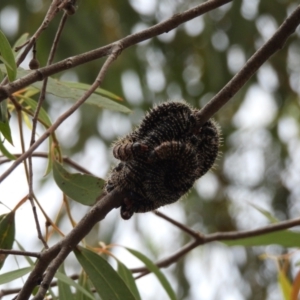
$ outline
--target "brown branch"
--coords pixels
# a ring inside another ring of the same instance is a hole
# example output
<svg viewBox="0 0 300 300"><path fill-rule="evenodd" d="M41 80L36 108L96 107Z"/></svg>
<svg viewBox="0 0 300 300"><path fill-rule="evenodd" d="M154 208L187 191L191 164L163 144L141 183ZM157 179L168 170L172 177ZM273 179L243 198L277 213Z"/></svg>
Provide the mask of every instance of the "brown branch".
<svg viewBox="0 0 300 300"><path fill-rule="evenodd" d="M0 102L7 98L11 94L37 81L43 80L45 78L57 73L100 58L111 54L115 44L122 44L124 49L141 42L167 32L192 19L232 1L233 0L210 0L182 13L177 14L166 20L160 23L138 33L130 35L114 43L108 45L79 55L73 56L51 65L34 71L26 76L6 85L0 87Z"/></svg>
<svg viewBox="0 0 300 300"><path fill-rule="evenodd" d="M37 264L34 271L31 273L22 290L16 299L27 299L35 286L37 285L37 278L42 281L42 282L37 293L33 299L38 300L44 299L44 297L58 268L63 262L68 255L86 234L91 230L95 223L103 219L109 211L121 205L121 202L124 197L125 192L119 192L117 189L100 200L94 207L62 241L47 251L43 252L40 259ZM97 89L102 82L109 67L120 53L121 45L116 45L112 54L111 54L103 65L96 79L84 96L77 102L84 101ZM45 270L47 270L43 280L42 275ZM44 260L44 252L46 257Z"/></svg>
<svg viewBox="0 0 300 300"><path fill-rule="evenodd" d="M0 177L0 183L24 160L28 158L38 146L54 132L58 127L61 124L72 114L82 105L95 90L99 87L103 80L108 67L117 57L120 53L122 46L121 44L116 44L112 53L108 58L101 69L101 70L95 81L91 86L89 90L85 92L85 94L73 105L54 122L44 133L26 152L16 159L13 163Z"/></svg>
<svg viewBox="0 0 300 300"><path fill-rule="evenodd" d="M16 294L20 292L22 288L18 287L20 288L6 289L4 289L0 290L0 299L2 299L2 297L9 295ZM68 277L74 280L77 280L79 277L78 273L73 275L72 275ZM57 286L58 285L58 281L53 281L50 286L53 287Z"/></svg>
<svg viewBox="0 0 300 300"><path fill-rule="evenodd" d="M27 256L39 258L40 257L40 253L36 252L32 252L16 250L2 249L0 249L0 254L4 254L9 255L7 254L16 255Z"/></svg>
<svg viewBox="0 0 300 300"><path fill-rule="evenodd" d="M261 48L257 50L238 73L220 90L218 94L213 97L201 110L197 115L199 128L210 118L234 96L263 64L276 52L281 49L282 49L285 43L289 36L293 34L300 23L300 6L298 6L292 14L287 18L285 20L275 33Z"/></svg>
<svg viewBox="0 0 300 300"><path fill-rule="evenodd" d="M173 254L164 259L157 261L156 265L161 268L164 268L176 262L187 253L197 247L206 244L217 241L219 242L243 239L251 237L258 236L287 229L300 225L300 218L291 220L285 221L260 228L252 230L227 232L219 232L211 234L205 235L199 233L194 230L194 234L197 235L197 238ZM138 273L142 272L142 276L150 273L148 269L144 267L130 269L134 273ZM140 278L141 276L136 277Z"/></svg>
<svg viewBox="0 0 300 300"><path fill-rule="evenodd" d="M53 0L50 5L48 10L42 23L31 38L23 45L14 50L19 51L23 46L27 46L26 47L23 51L19 57L17 61L17 66L19 66L23 61L34 44L41 34L49 25L59 11L59 7L58 7L61 1L62 0Z"/></svg>
<svg viewBox="0 0 300 300"><path fill-rule="evenodd" d="M189 228L185 225L167 216L159 211L155 210L157 211L153 211L154 214L164 219L170 223L177 227L191 236L197 239L198 237L199 239L199 234L193 230Z"/></svg>
<svg viewBox="0 0 300 300"><path fill-rule="evenodd" d="M29 200L31 204L37 231L38 237L42 242L45 248L49 248L42 234L36 210L35 201L34 203L33 178L32 157L30 154L28 157L28 169L29 177L28 175L29 196ZM46 90L48 81L48 78L45 78L42 87L32 121L32 129L31 133L30 146L32 146L35 141L36 129L38 121L38 117L43 103L45 99ZM65 12L62 17L51 48L48 59L47 65L51 65L55 54L60 37L68 16L66 12Z"/></svg>
<svg viewBox="0 0 300 300"><path fill-rule="evenodd" d="M84 168L68 157L63 157L63 161L75 169L83 173L93 175L91 172ZM32 155L32 157L36 157L47 158L49 157L48 153L42 152L34 152ZM0 164L11 162L12 161L4 156L0 156ZM19 157L23 154L12 154L16 157Z"/></svg>
<svg viewBox="0 0 300 300"><path fill-rule="evenodd" d="M33 299L43 299L44 294L50 285L50 283L55 272L62 260L74 249L93 227L96 223L104 219L108 212L115 208L121 207L121 200L125 197L125 193L116 189L105 196L97 202L94 206L83 218L71 232L63 239L52 247L41 253L40 259L37 262L34 269L30 274L23 287L16 299L19 300L24 300L29 298L33 289L39 284L41 283L39 291ZM44 278L43 275L49 265L49 267Z"/></svg>

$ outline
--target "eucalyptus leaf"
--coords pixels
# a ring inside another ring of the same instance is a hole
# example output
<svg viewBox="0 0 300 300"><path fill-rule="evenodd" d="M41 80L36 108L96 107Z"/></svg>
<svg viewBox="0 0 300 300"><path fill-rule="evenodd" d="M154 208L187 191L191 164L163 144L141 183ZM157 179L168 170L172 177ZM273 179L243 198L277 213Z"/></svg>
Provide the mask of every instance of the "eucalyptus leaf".
<svg viewBox="0 0 300 300"><path fill-rule="evenodd" d="M11 133L11 130L8 122L0 122L0 131L4 137L9 143L13 144Z"/></svg>
<svg viewBox="0 0 300 300"><path fill-rule="evenodd" d="M101 95L105 97L113 100L122 101L123 99L117 95L113 93L101 88L97 88L94 92L95 93ZM69 87L83 90L87 91L91 86L87 84L79 82L59 81L63 84Z"/></svg>
<svg viewBox="0 0 300 300"><path fill-rule="evenodd" d="M63 272L62 273L61 270L56 272L55 276L59 281L64 283L65 284L69 286L73 286L74 288L82 293L88 298L93 300L95 299L93 295L88 291L85 289L80 285L70 278Z"/></svg>
<svg viewBox="0 0 300 300"><path fill-rule="evenodd" d="M0 249L12 249L13 243L14 243L15 233L15 213L16 212L12 211L10 213L2 215L1 219L0 220ZM0 258L0 269L1 269L3 265L6 258L6 255L1 255Z"/></svg>
<svg viewBox="0 0 300 300"><path fill-rule="evenodd" d="M124 248L128 251L133 255L144 263L149 270L155 274L158 279L171 300L176 300L176 296L170 284L163 273L160 270L151 260L141 253L135 250L128 248Z"/></svg>
<svg viewBox="0 0 300 300"><path fill-rule="evenodd" d="M65 280L61 280L58 276L58 285L59 299L62 300L68 300L73 298L73 294L72 294L70 286L70 282L66 282ZM65 273L64 266L64 264L62 264L59 268L60 275L68 278ZM71 278L70 281L72 281Z"/></svg>
<svg viewBox="0 0 300 300"><path fill-rule="evenodd" d="M141 300L141 298L134 278L132 273L123 263L118 260L117 261L117 271L121 278L122 278L137 300Z"/></svg>
<svg viewBox="0 0 300 300"><path fill-rule="evenodd" d="M100 296L102 300L135 300L135 298L125 283L118 274L111 266L110 264L99 255L87 249L80 247L74 251L76 256L76 257L83 268L88 275L95 288L97 292Z"/></svg>
<svg viewBox="0 0 300 300"><path fill-rule="evenodd" d="M0 60L4 63L6 68L6 72L10 81L12 81L16 79L17 72L17 68L13 51L6 37L2 31L0 29Z"/></svg>
<svg viewBox="0 0 300 300"><path fill-rule="evenodd" d="M2 140L0 136L0 152L9 159L11 160L15 160L16 158L15 156L8 151L4 145L4 144Z"/></svg>
<svg viewBox="0 0 300 300"><path fill-rule="evenodd" d="M53 172L54 178L56 183L63 192L69 197L79 203L86 205L93 205L101 194L105 183L103 179L91 175L76 173L69 173L58 161L53 161Z"/></svg>
<svg viewBox="0 0 300 300"><path fill-rule="evenodd" d="M238 245L243 246L257 246L276 245L280 245L284 247L300 247L300 232L298 232L287 230L281 230L283 231L274 232L260 235L256 236L250 237L234 240L226 241L221 241L225 244L229 246L236 246Z"/></svg>
<svg viewBox="0 0 300 300"><path fill-rule="evenodd" d="M2 274L0 274L0 284L4 284L8 283L25 275L32 271L34 267L25 267L27 268L23 268L16 270L12 271Z"/></svg>

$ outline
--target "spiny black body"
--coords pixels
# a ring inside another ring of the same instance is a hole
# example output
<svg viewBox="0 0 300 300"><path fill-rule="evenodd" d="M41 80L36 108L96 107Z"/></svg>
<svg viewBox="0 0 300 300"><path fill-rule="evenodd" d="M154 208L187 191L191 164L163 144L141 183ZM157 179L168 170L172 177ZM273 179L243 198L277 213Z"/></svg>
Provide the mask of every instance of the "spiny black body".
<svg viewBox="0 0 300 300"><path fill-rule="evenodd" d="M105 187L106 191L110 192L116 187L128 191L130 197L123 199L121 210L121 217L128 220L136 212L145 212L153 210L161 206L175 202L191 188L196 180L207 172L213 165L218 154L219 140L219 134L216 124L211 120L205 123L200 129L196 130L196 116L197 110L182 102L167 102L156 107L147 114L139 127L130 134L116 142L113 148L113 155L121 161L111 172Z"/></svg>

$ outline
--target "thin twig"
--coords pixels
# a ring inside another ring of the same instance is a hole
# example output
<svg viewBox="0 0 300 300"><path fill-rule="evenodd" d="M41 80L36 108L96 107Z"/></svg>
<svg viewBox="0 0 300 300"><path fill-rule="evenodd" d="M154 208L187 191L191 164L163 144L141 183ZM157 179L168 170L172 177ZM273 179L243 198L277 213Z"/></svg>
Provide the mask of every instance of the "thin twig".
<svg viewBox="0 0 300 300"><path fill-rule="evenodd" d="M74 161L68 157L63 157L63 161L75 169L81 172L86 174L93 175L90 171L84 168ZM48 158L49 157L48 153L44 152L34 152L32 155L32 157ZM0 156L0 165L6 163L7 163L12 161L4 156ZM16 157L19 157L23 154L18 153L14 153L16 154L12 154Z"/></svg>
<svg viewBox="0 0 300 300"><path fill-rule="evenodd" d="M51 65L34 71L26 76L8 84L0 87L0 102L7 98L11 94L35 82L57 73L100 58L111 54L115 44L122 44L124 49L137 44L143 41L157 36L166 33L184 23L208 12L227 3L234 1L232 0L211 0L203 3L182 13L179 13L166 20L138 33L132 34L118 41L108 45L79 55L73 56Z"/></svg>
<svg viewBox="0 0 300 300"><path fill-rule="evenodd" d="M38 252L34 252L24 251L16 250L0 249L0 254L4 254L9 255L9 254L14 255L26 256L39 258L41 254Z"/></svg>
<svg viewBox="0 0 300 300"><path fill-rule="evenodd" d="M100 72L95 81L91 86L89 90L72 106L55 121L44 133L27 151L14 161L12 165L0 176L0 183L20 164L23 160L28 158L38 146L54 132L58 127L60 125L71 115L83 104L94 91L98 88L102 81L109 65L116 59L122 49L122 44L116 44L112 53L108 58L104 64Z"/></svg>
<svg viewBox="0 0 300 300"><path fill-rule="evenodd" d="M268 59L275 53L282 48L289 37L293 34L300 23L300 6L298 6L291 15L287 18L285 20L270 39L259 49L255 52L238 73L201 109L201 111L197 114L198 124L199 128L234 96L245 84L262 65Z"/></svg>
<svg viewBox="0 0 300 300"><path fill-rule="evenodd" d="M199 234L193 230L189 228L183 224L167 216L159 211L155 210L157 211L153 211L154 214L166 220L170 223L181 229L181 230L185 232L191 236L197 239L198 237L199 239Z"/></svg>
<svg viewBox="0 0 300 300"><path fill-rule="evenodd" d="M77 225L66 237L49 249L41 253L41 257L37 262L34 269L30 274L23 287L16 299L19 300L24 300L29 298L33 289L42 281L38 292L33 299L42 299L48 288L56 270L64 259L88 233L96 223L104 219L108 212L115 208L120 207L122 199L126 196L124 192L115 189L110 193L101 198L81 220ZM42 276L47 268L47 271L45 277Z"/></svg>
<svg viewBox="0 0 300 300"><path fill-rule="evenodd" d="M38 291L33 300L40 300L44 299L44 297L53 278L57 270L64 260L72 250L76 244L72 247L69 243L64 247L62 247L60 251L55 258L51 263L47 269L47 271L42 283ZM122 48L122 44L117 44L114 49L113 53L109 56L103 65L97 77L94 82L89 89L82 98L86 99L100 86L109 67L118 56L121 52ZM104 200L102 199L100 203Z"/></svg>
<svg viewBox="0 0 300 300"><path fill-rule="evenodd" d="M61 0L53 0L50 5L43 21L39 28L36 31L29 41L26 42L23 46L27 45L26 46L26 47L23 51L19 57L17 61L17 66L19 66L24 60L34 44L37 40L41 34L49 25L59 11L58 5L59 6ZM17 51L21 49L23 47L21 46L19 47L18 47Z"/></svg>
<svg viewBox="0 0 300 300"><path fill-rule="evenodd" d="M225 232L219 232L211 234L205 235L198 233L194 230L194 234L199 236L195 240L186 245L182 248L173 254L164 259L157 261L156 265L161 268L167 267L173 263L177 262L178 260L188 252L192 250L200 245L202 245L217 241L219 242L224 241L230 241L248 238L251 237L263 235L287 229L298 226L300 226L300 218L291 220L285 221L260 228L252 230L241 231ZM149 273L148 269L144 267L136 268L130 270L134 273L138 273L143 272L143 276Z"/></svg>
<svg viewBox="0 0 300 300"><path fill-rule="evenodd" d="M38 233L38 237L42 242L45 248L49 248L47 243L43 237L40 226L36 210L35 201L33 200L34 196L33 185L33 174L32 161L32 157L30 154L28 157L28 167L29 175L28 179L29 193L29 199L31 204L36 225L37 233ZM42 87L32 121L32 129L31 133L30 146L32 146L35 141L36 129L38 121L38 117L43 103L45 98L46 90L47 86L48 78L45 78ZM62 31L68 16L67 13L64 13L61 20L52 45L48 59L47 64L48 66L52 63Z"/></svg>

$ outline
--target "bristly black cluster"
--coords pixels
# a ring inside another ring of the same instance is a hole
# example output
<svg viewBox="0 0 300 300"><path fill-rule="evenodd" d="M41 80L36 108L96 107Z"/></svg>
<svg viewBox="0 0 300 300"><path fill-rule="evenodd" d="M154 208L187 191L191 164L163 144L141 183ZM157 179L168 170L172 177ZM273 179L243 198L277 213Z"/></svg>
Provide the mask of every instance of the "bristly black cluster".
<svg viewBox="0 0 300 300"><path fill-rule="evenodd" d="M121 161L111 172L105 187L106 191L110 192L116 187L128 191L129 197L123 199L121 210L122 219L128 219L136 212L145 212L153 210L161 206L175 202L191 188L196 180L206 173L213 165L218 154L219 142L219 133L216 125L211 119L197 130L196 125L196 114L198 110L191 108L188 104L181 102L167 102L156 107L147 114L138 128L130 134L116 142L113 148L113 155Z"/></svg>

